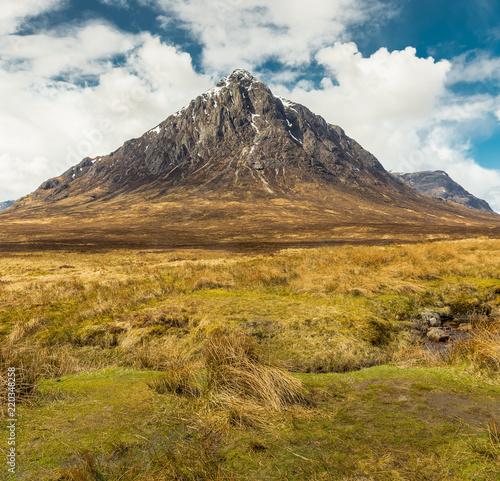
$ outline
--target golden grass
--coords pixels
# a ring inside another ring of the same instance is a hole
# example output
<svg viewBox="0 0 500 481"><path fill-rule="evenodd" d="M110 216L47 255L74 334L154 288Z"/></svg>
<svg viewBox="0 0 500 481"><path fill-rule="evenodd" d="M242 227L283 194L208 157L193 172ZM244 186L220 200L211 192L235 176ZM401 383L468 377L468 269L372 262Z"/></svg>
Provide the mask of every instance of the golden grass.
<svg viewBox="0 0 500 481"><path fill-rule="evenodd" d="M162 376L155 378L148 383L149 387L160 394L171 393L191 397L196 397L200 395L203 389L199 370L204 366L200 360L196 360L191 352L186 347L184 350L177 344L170 343L168 347L164 344L157 347L154 355L157 357L168 355L162 365L164 372Z"/></svg>
<svg viewBox="0 0 500 481"><path fill-rule="evenodd" d="M9 344L13 345L19 342L25 337L42 330L45 322L45 318L36 317L26 322L20 323L15 324L14 327L9 334L7 338Z"/></svg>
<svg viewBox="0 0 500 481"><path fill-rule="evenodd" d="M500 320L489 321L486 317L473 323L473 329L469 338L455 342L447 355L447 362L454 364L458 364L464 362L476 369L487 369L495 371L500 371Z"/></svg>
<svg viewBox="0 0 500 481"><path fill-rule="evenodd" d="M255 341L249 337L236 332L214 332L209 338L206 343L204 355L207 372L207 388L210 394L210 399L213 403L237 409L243 402L279 411L291 405L302 403L304 399L304 389L302 383L283 370L263 362L258 355Z"/></svg>
<svg viewBox="0 0 500 481"><path fill-rule="evenodd" d="M39 384L46 378L56 377L64 373L71 373L77 370L76 366L77 361L67 353L50 351L48 348L32 347L26 347L19 349L14 349L9 345L0 348L0 371L4 377L8 368L15 367L16 383L16 400L19 402L24 402L35 398Z"/></svg>
<svg viewBox="0 0 500 481"><path fill-rule="evenodd" d="M488 434L489 440L492 446L499 450L499 454L500 452L500 424L497 419L493 419L492 421L488 423Z"/></svg>
<svg viewBox="0 0 500 481"><path fill-rule="evenodd" d="M0 256L0 339L11 352L10 356L36 348L46 356L62 357L58 368L44 368L45 375L111 365L123 365L141 369L167 370L177 351L188 345L199 352L210 333L218 329L237 329L256 339L268 358L286 363L289 370L312 372L343 372L384 363L391 359L407 360L415 338L410 320L421 309L436 308L463 315L472 311L485 314L499 309L500 240L475 239L408 245L358 247L348 246L311 249L288 249L268 255L246 255L217 251L114 251L99 253L42 252ZM462 346L476 365L496 368L495 337L491 324L474 346ZM267 382L274 382L270 373Z"/></svg>
<svg viewBox="0 0 500 481"><path fill-rule="evenodd" d="M211 417L214 410L218 413L216 424L225 423L233 426L260 427L262 416L271 411L282 411L305 402L305 390L301 382L282 369L263 359L255 339L239 331L215 330L207 338L201 352L196 353L184 351L179 351L163 374L148 382L148 387L161 394L170 393L191 398L197 398L201 401L200 409L206 410L207 416Z"/></svg>

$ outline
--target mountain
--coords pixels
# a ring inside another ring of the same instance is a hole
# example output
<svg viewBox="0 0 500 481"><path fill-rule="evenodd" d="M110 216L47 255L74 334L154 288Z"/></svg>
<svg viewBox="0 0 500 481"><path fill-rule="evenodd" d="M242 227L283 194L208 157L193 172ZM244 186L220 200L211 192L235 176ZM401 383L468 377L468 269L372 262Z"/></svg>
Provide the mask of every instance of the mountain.
<svg viewBox="0 0 500 481"><path fill-rule="evenodd" d="M446 172L438 170L439 171L424 171L412 173L396 173L397 176L409 184L421 193L441 198L447 200L452 201L465 206L469 208L485 212L494 213L487 202L474 196L467 191L460 185L451 179Z"/></svg>
<svg viewBox="0 0 500 481"><path fill-rule="evenodd" d="M157 195L176 192L183 188L199 188L233 194L238 198L252 196L278 196L300 190L301 186L317 182L367 190L377 194L380 184L388 184L392 189L405 191L404 187L390 176L376 159L353 140L346 136L342 129L330 125L303 106L275 97L265 84L244 70L237 70L211 90L192 101L189 106L174 114L139 138L130 140L112 154L91 159L87 158L61 176L44 182L37 191L19 201L16 206L31 205L38 202L53 203L69 198L72 203L107 199L136 191L151 192L157 190Z"/></svg>
<svg viewBox="0 0 500 481"><path fill-rule="evenodd" d="M0 212L5 210L9 208L10 206L14 204L15 201L12 200L8 201L0 202Z"/></svg>
<svg viewBox="0 0 500 481"><path fill-rule="evenodd" d="M500 227L498 218L423 195L386 171L377 159L337 126L329 124L304 106L275 96L264 83L246 71L238 69L157 126L108 155L85 159L59 176L46 181L34 192L18 200L0 220L0 248L18 248L20 238L27 247L101 246L106 247L247 246L284 246L352 241L373 242L490 234Z"/></svg>

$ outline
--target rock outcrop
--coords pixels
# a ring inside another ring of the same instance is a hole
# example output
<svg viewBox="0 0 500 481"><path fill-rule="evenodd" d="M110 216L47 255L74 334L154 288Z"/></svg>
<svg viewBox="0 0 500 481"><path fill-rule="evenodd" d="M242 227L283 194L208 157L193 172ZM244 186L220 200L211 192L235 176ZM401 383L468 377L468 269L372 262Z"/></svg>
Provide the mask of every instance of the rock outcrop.
<svg viewBox="0 0 500 481"><path fill-rule="evenodd" d="M396 173L397 176L410 185L422 194L430 195L460 204L472 209L490 213L494 212L487 202L474 196L467 191L460 185L451 179L446 172L438 170L439 171L424 171L412 173Z"/></svg>

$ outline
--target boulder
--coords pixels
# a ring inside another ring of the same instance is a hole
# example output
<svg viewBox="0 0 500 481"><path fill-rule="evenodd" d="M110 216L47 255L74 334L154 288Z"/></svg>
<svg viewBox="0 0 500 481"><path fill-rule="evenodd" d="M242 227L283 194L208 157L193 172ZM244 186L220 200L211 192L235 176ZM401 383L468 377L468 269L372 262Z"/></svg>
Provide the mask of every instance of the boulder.
<svg viewBox="0 0 500 481"><path fill-rule="evenodd" d="M448 341L450 337L446 332L441 329L437 328L432 328L427 331L427 337L430 341L435 342L443 342Z"/></svg>
<svg viewBox="0 0 500 481"><path fill-rule="evenodd" d="M441 327L442 325L442 321L441 314L437 312L433 311L424 311L419 314L421 320L426 324L431 327Z"/></svg>

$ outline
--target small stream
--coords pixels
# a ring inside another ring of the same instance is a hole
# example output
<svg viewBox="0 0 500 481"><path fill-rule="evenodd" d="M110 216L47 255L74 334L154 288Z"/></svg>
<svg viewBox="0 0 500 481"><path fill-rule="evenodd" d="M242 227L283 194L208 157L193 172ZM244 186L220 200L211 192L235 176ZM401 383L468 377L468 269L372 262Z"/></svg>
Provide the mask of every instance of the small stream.
<svg viewBox="0 0 500 481"><path fill-rule="evenodd" d="M438 329L448 336L448 340L439 342L432 341L427 338L427 334L423 334L424 342L423 346L424 350L434 353L439 353L443 355L457 342L467 340L472 336L473 330L470 324L470 321L459 319L452 319L443 321L442 326L435 329ZM460 326L465 324L469 324L469 330L459 329Z"/></svg>
<svg viewBox="0 0 500 481"><path fill-rule="evenodd" d="M455 343L458 341L462 341L466 340L471 337L471 332L462 331L457 329L458 325L445 325L440 329L449 337L447 341L441 342L437 342L428 340L426 334L424 341L424 349L435 352L439 352L443 353L451 347Z"/></svg>

